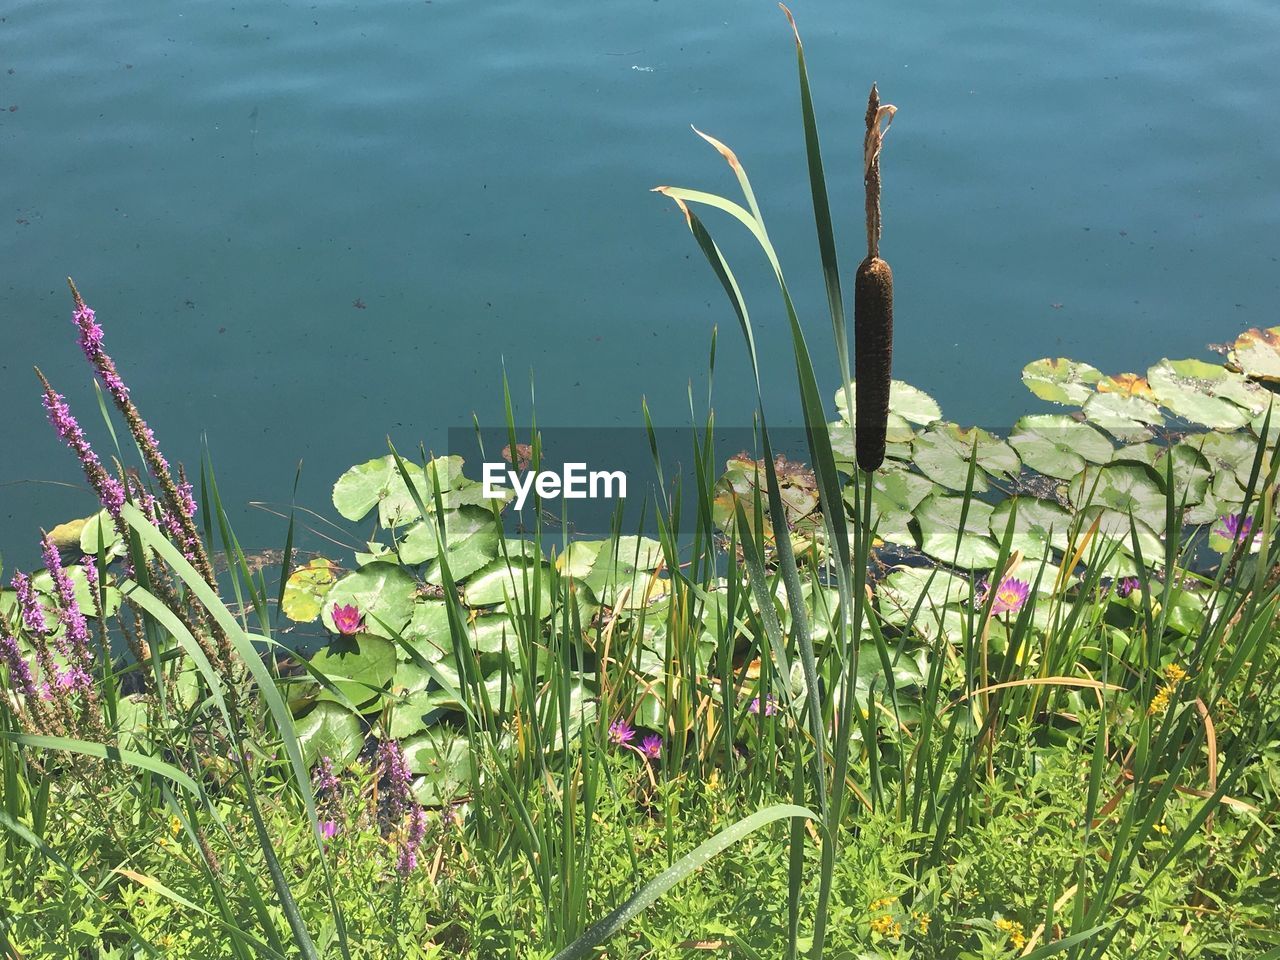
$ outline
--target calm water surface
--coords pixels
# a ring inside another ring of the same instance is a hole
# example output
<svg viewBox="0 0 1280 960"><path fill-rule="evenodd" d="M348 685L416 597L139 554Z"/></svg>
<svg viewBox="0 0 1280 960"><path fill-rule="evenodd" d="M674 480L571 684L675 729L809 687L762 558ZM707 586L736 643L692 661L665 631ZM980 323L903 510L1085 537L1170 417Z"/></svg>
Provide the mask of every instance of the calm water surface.
<svg viewBox="0 0 1280 960"><path fill-rule="evenodd" d="M502 361L522 397L532 375L542 422L638 426L643 396L660 422L685 423L689 381L704 391L710 328L722 326L715 398L721 422L746 422L753 396L733 316L674 207L647 190L664 182L734 192L732 176L688 127L693 122L732 145L750 172L832 392L837 384L813 239L790 34L772 0L565 0L84 4L54 0L6 0L0 9L0 540L8 565L32 560L35 529L89 511L74 463L44 426L31 365L39 363L105 444L89 382L72 338L64 276L73 274L107 328L109 345L171 458L195 462L204 431L247 540L279 544L279 522L239 507L251 499L288 500L298 460L305 461L299 501L325 510L331 483L347 465L385 452L385 438L442 449L448 427L500 417ZM900 110L885 150L885 252L896 272L897 374L932 392L952 419L999 424L1037 405L1017 380L1022 364L1041 355L1069 354L1115 372L1193 354L1249 325L1276 324L1280 267L1280 6L1267 2L955 3L851 4L842 0L795 0L812 72L846 260L859 259L861 114L871 79ZM709 216L753 303L773 419L797 419L788 337L762 262L733 226Z"/></svg>

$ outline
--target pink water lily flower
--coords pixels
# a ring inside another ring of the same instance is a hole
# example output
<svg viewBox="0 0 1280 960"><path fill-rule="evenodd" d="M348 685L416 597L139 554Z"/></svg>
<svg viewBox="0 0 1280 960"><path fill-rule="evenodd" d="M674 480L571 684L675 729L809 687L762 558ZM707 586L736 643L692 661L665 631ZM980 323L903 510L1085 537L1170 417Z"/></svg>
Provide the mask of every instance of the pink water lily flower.
<svg viewBox="0 0 1280 960"><path fill-rule="evenodd" d="M335 628L339 634L346 636L354 635L360 632L362 628L362 616L355 604L341 605L335 604L331 611L332 618Z"/></svg>

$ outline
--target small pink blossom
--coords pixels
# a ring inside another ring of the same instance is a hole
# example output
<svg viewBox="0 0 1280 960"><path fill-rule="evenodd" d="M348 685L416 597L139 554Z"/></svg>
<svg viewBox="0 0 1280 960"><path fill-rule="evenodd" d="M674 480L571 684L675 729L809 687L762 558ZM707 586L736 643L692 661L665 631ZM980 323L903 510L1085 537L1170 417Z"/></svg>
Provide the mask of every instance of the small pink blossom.
<svg viewBox="0 0 1280 960"><path fill-rule="evenodd" d="M335 604L331 611L332 618L335 628L339 634L346 636L354 635L361 631L363 618L355 604L341 605Z"/></svg>

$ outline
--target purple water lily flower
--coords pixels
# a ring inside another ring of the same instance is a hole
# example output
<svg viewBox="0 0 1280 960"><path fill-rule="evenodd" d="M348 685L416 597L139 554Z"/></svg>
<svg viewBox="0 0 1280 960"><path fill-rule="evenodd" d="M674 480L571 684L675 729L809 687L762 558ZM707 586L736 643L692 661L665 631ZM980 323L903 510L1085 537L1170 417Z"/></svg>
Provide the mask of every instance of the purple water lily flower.
<svg viewBox="0 0 1280 960"><path fill-rule="evenodd" d="M778 702L776 696L769 694L764 698L763 707L763 714L767 717L778 714ZM749 708L749 713L753 715L759 715L762 711L761 699L757 697L751 701Z"/></svg>
<svg viewBox="0 0 1280 960"><path fill-rule="evenodd" d="M1254 522L1253 517L1242 514L1230 514L1220 517L1218 525L1214 527L1212 533L1233 543L1247 540L1251 540L1251 545L1256 546L1260 544L1262 535L1261 531L1254 532Z"/></svg>
<svg viewBox="0 0 1280 960"><path fill-rule="evenodd" d="M1115 582L1114 586L1117 597L1123 599L1128 597L1136 590L1140 588L1141 582L1138 577L1124 577Z"/></svg>
<svg viewBox="0 0 1280 960"><path fill-rule="evenodd" d="M1027 582L1011 577L1005 577L996 589L991 609L992 615L1018 611L1025 603L1029 595L1030 586ZM987 581L983 579L975 593L974 602L977 607L987 603L990 588Z"/></svg>
<svg viewBox="0 0 1280 960"><path fill-rule="evenodd" d="M656 759L660 757L662 751L663 743L662 737L656 734L651 734L643 739L639 748L639 752L648 759Z"/></svg>
<svg viewBox="0 0 1280 960"><path fill-rule="evenodd" d="M342 605L334 604L331 613L335 628L339 634L346 636L354 635L361 631L363 618L355 604Z"/></svg>
<svg viewBox="0 0 1280 960"><path fill-rule="evenodd" d="M609 727L608 736L610 742L618 746L629 746L636 735L635 729L628 723L624 720L620 719L611 723Z"/></svg>

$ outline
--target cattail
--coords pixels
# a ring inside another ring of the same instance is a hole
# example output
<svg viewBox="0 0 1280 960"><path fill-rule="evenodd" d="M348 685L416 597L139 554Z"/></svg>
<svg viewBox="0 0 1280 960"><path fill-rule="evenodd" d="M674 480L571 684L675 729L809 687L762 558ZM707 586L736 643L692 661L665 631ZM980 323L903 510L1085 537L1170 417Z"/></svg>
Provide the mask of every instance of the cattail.
<svg viewBox="0 0 1280 960"><path fill-rule="evenodd" d="M881 119L891 120L897 108L889 105L880 106L877 88L873 83L868 103L864 149L864 174L868 254L856 273L854 306L855 332L856 419L855 428L856 457L860 469L870 472L880 467L885 457L891 378L893 322L893 295L892 272L887 262L879 257L880 221L880 193L879 154L888 123L881 129Z"/></svg>

